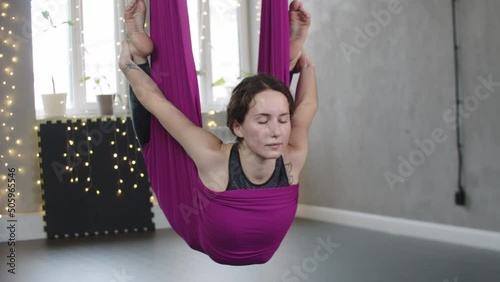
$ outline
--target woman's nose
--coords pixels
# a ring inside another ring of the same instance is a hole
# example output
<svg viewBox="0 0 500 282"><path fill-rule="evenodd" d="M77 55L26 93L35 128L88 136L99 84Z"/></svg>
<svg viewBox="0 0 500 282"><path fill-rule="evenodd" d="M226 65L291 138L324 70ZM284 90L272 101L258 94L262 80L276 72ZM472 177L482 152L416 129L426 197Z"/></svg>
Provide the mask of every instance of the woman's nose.
<svg viewBox="0 0 500 282"><path fill-rule="evenodd" d="M274 122L270 122L269 125L270 130L274 137L275 136L279 136L281 132L280 127L277 121L272 121Z"/></svg>

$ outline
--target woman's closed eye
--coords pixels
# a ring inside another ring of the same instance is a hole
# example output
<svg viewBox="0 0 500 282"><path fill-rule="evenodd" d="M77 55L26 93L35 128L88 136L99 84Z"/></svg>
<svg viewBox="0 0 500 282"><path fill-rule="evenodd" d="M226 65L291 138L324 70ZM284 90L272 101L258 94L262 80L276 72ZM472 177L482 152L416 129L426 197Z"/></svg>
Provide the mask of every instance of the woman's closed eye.
<svg viewBox="0 0 500 282"><path fill-rule="evenodd" d="M279 119L278 122L282 124L285 124L289 122L289 119L287 118L285 119ZM261 120L257 121L258 123L259 124L267 124L269 120Z"/></svg>

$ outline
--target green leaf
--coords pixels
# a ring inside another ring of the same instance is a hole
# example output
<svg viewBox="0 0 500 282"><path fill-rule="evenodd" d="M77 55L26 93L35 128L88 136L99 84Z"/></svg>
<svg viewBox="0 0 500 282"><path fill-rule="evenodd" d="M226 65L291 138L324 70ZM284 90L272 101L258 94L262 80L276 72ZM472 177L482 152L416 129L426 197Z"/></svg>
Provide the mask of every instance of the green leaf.
<svg viewBox="0 0 500 282"><path fill-rule="evenodd" d="M221 78L216 81L217 82L212 83L212 87L220 86L225 84L225 81L223 77L221 77Z"/></svg>
<svg viewBox="0 0 500 282"><path fill-rule="evenodd" d="M70 26L74 26L74 25L73 21L69 20L62 23L64 24L68 24Z"/></svg>
<svg viewBox="0 0 500 282"><path fill-rule="evenodd" d="M50 16L49 11L42 11L42 16L47 20L48 20Z"/></svg>
<svg viewBox="0 0 500 282"><path fill-rule="evenodd" d="M80 83L83 83L92 78L89 76L85 76L80 79Z"/></svg>

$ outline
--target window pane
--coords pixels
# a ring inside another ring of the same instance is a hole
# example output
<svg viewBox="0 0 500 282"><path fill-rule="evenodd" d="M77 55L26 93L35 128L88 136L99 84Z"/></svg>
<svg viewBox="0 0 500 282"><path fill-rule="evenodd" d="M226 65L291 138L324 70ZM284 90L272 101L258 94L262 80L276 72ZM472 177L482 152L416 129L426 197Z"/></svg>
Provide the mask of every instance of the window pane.
<svg viewBox="0 0 500 282"><path fill-rule="evenodd" d="M38 0L32 0L32 21L33 55L34 84L35 100L35 108L39 110L43 109L41 94L53 93L52 77L55 83L55 91L58 93L64 92L69 94L71 90L70 83L70 60L69 39L70 27L62 22L69 20L69 8L67 0L50 1Z"/></svg>
<svg viewBox="0 0 500 282"><path fill-rule="evenodd" d="M86 83L86 102L96 102L95 94L107 94L118 93L116 88L117 82L116 49L115 28L114 1L90 0L82 1L83 13L83 34L84 62L85 76L91 77Z"/></svg>
<svg viewBox="0 0 500 282"><path fill-rule="evenodd" d="M231 89L235 86L240 75L240 61L239 46L238 23L238 18L237 14L240 6L239 1L233 0L218 0L216 1L210 1L210 16L212 67L212 78L214 83L222 79L226 82L222 85L213 87L212 99L214 104L225 105L229 100Z"/></svg>
<svg viewBox="0 0 500 282"><path fill-rule="evenodd" d="M188 10L190 29L191 40L192 44L192 48L195 65L197 70L200 68L200 55L199 32L199 21L198 4L198 0L188 0Z"/></svg>

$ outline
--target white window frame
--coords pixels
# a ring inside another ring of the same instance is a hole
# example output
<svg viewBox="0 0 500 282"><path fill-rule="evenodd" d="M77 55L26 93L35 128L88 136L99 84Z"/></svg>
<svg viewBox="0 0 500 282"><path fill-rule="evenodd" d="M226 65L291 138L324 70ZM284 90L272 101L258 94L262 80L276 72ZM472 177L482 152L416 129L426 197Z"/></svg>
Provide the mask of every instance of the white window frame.
<svg viewBox="0 0 500 282"><path fill-rule="evenodd" d="M72 104L67 109L66 114L67 118L94 116L98 115L97 102L86 102L86 87L81 85L80 81L84 73L84 52L82 46L83 42L82 27L84 19L82 13L85 0L70 0L69 18L73 21L74 26L68 30L72 52L70 56L71 72L70 92ZM240 6L237 13L238 21L240 68L240 75L257 72L258 36L260 22L256 20L257 12L255 7L260 6L260 0L238 0ZM211 52L202 52L199 69L204 71L198 77L202 106L202 112L221 111L225 110L226 105L212 103L213 99L212 82L212 63ZM126 0L115 0L114 11L116 20L115 27L114 42L120 42L125 38L126 34L122 32L124 25L118 18L122 19ZM128 105L128 84L123 75L117 71L117 93L122 93L122 100ZM204 50L210 50L210 11L206 17L206 27L205 40L200 41L200 47ZM201 15L202 5L210 5L210 0L198 0L199 15ZM115 110L115 115L128 114L128 106L126 110ZM116 61L118 61L121 47L116 43ZM197 26L201 35L201 20ZM39 111L36 116L43 117L43 112ZM149 10L149 0L145 0L147 5ZM146 24L149 26L149 13ZM76 8L77 4L80 8Z"/></svg>
<svg viewBox="0 0 500 282"><path fill-rule="evenodd" d="M70 31L70 35L72 54L70 61L72 66L71 70L72 86L71 93L73 100L73 107L69 111L68 116L75 116L98 115L98 111L97 102L87 102L87 98L86 87L80 82L85 73L85 53L81 46L85 44L83 36L80 32L85 20L83 16L84 1L80 0L71 0L72 3L70 13L70 18L73 19L79 18L79 21L74 21L74 28L77 32L74 33ZM118 20L114 20L114 35L113 42L120 42L125 38L120 31L124 28L118 19L118 16L121 20L124 10L125 0L116 0L114 7L114 13L113 17ZM117 69L115 73L116 77L116 85L117 95L121 95L123 100L127 104L128 93L124 77L118 69L118 63L116 63ZM121 47L115 43L115 55L118 61ZM115 114L127 114L127 109L114 109ZM77 4L80 8L76 8Z"/></svg>
<svg viewBox="0 0 500 282"><path fill-rule="evenodd" d="M257 12L255 7L261 0L239 0L240 7L237 10L238 33L240 69L239 72L240 77L247 73L255 74L257 70L258 34L260 27L260 22L255 20ZM211 52L202 52L200 59L200 68L204 72L198 75L199 85L202 104L201 103L202 112L225 111L226 106L218 103L212 103L213 99L212 82L213 84L212 67L212 61ZM210 12L204 17L206 21L205 25L208 32L204 33L205 39L200 41L200 47L204 50L210 50L210 30ZM210 1L218 1L216 0L198 0L198 9L201 14L203 5L210 5ZM203 22L199 21L198 29L201 35L201 26ZM200 19L203 18L199 14Z"/></svg>
<svg viewBox="0 0 500 282"><path fill-rule="evenodd" d="M69 4L68 18L73 22L73 26L68 29L69 44L72 51L68 58L70 63L70 77L68 98L72 103L67 105L66 112L66 118L99 116L97 102L87 102L85 85L82 86L81 80L85 73L84 50L82 46L84 42L83 34L81 32L84 20L83 15L83 6L85 1L79 0L68 0ZM126 108L114 108L114 115L124 115L128 114L128 99L127 84L122 82L126 80L123 75L117 69L116 76L116 94L121 96ZM114 11L113 17L117 19L114 22L114 42L120 42L125 38L121 31L124 29L123 24L118 20L118 15L123 15L125 2L124 0L115 0ZM37 118L45 118L45 114L43 110L36 110ZM116 63L120 53L120 46L115 44ZM120 20L123 17L119 16Z"/></svg>

